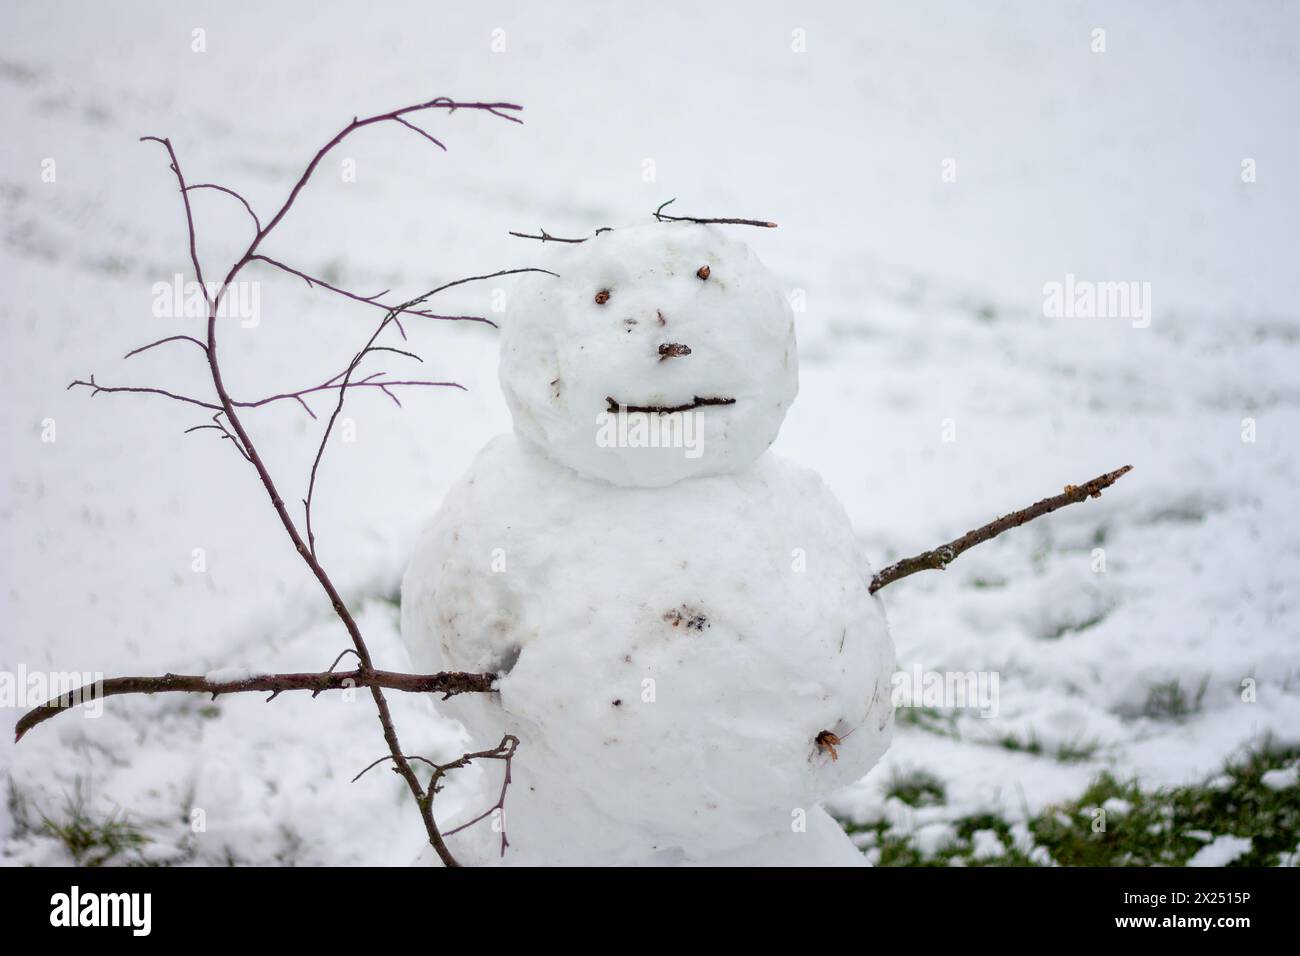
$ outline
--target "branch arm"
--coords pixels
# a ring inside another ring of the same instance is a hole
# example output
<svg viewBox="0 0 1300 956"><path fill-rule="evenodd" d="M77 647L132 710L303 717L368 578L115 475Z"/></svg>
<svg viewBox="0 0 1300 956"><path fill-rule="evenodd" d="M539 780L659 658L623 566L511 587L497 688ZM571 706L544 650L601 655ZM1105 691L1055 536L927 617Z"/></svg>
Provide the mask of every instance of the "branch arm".
<svg viewBox="0 0 1300 956"><path fill-rule="evenodd" d="M491 692L497 675L490 673L443 672L421 675L358 668L350 671L266 674L231 680L213 680L205 676L168 674L157 677L118 677L82 686L44 703L24 714L15 725L15 741L19 740L32 728L80 704L112 696L177 692L210 694L214 697L224 694L255 692L271 692L273 696L286 691L309 690L315 695L325 691L359 687L375 687L410 693L440 693L447 697L469 692Z"/></svg>
<svg viewBox="0 0 1300 956"><path fill-rule="evenodd" d="M869 586L869 592L873 594L890 583L923 570L942 570L966 550L1016 527L1066 506L1101 496L1102 491L1133 469L1127 465L1114 471L1101 475L1082 485L1067 485L1061 494L1043 499L1025 508L1000 517L943 545L897 562L883 569L874 576Z"/></svg>

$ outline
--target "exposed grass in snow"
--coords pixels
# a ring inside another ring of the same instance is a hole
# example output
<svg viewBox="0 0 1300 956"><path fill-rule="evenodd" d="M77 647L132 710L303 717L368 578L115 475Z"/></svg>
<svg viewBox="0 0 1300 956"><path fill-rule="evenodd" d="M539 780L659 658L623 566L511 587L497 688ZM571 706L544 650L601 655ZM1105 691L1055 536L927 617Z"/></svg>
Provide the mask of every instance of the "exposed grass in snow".
<svg viewBox="0 0 1300 956"><path fill-rule="evenodd" d="M1300 856L1300 748L1257 751L1227 766L1223 772L1199 784L1144 790L1138 781L1101 773L1077 798L1050 806L1020 822L992 812L960 814L950 818L912 822L914 811L942 812L948 798L943 781L926 770L896 771L885 784L887 805L903 810L863 824L845 823L845 829L874 864L884 866L1181 866L1190 864L1258 866L1293 865ZM13 843L41 847L43 859L81 866L170 866L197 862L197 841L189 831L189 808L169 818L142 820L119 808L103 809L91 798L89 784L80 778L59 804L44 807L11 780L6 799ZM315 858L305 838L288 824L281 824L273 863L293 866ZM246 862L227 847L223 857L206 860L234 866Z"/></svg>
<svg viewBox="0 0 1300 956"><path fill-rule="evenodd" d="M875 865L887 866L1039 866L1183 866L1216 841L1230 848L1227 854L1199 857L1216 865L1259 866L1292 865L1300 844L1300 792L1295 788L1300 749L1274 750L1264 749L1226 767L1224 773L1195 785L1144 790L1136 780L1122 780L1103 772L1077 799L1049 807L1017 824L992 813L969 814L909 827L890 814L865 824L845 823L845 828ZM943 802L943 785L923 770L887 784L886 793L913 808Z"/></svg>
<svg viewBox="0 0 1300 956"><path fill-rule="evenodd" d="M1063 763L1085 762L1096 757L1103 746L1095 739L1082 737L1050 743L1044 742L1034 730L1023 733L1009 731L992 742L1003 750L1037 756L1048 756ZM934 735L960 741L962 737L958 718L955 712L934 707L919 706L902 708L896 710L896 720L900 726L913 727Z"/></svg>
<svg viewBox="0 0 1300 956"><path fill-rule="evenodd" d="M1062 742L1053 746L1044 744L1035 733L1031 732L1024 736L1011 733L1000 738L998 742L1003 749L1018 752L1022 752L1038 756L1047 754L1064 763L1082 762L1092 759L1098 752L1101 746L1097 742L1083 740Z"/></svg>
<svg viewBox="0 0 1300 956"><path fill-rule="evenodd" d="M1202 680L1195 690L1189 693L1177 679L1155 684L1150 688L1143 712L1147 717L1179 719L1201 711L1208 682L1207 678Z"/></svg>
<svg viewBox="0 0 1300 956"><path fill-rule="evenodd" d="M235 866L271 862L284 867L308 862L307 843L292 825L280 823L267 861L247 859L227 845L220 847L200 860L200 836L193 831L190 800L174 814L146 819L118 806L107 806L93 798L89 779L80 776L59 803L42 806L37 797L9 779L5 804L10 818L11 848L22 850L18 857L29 864L91 866L173 866L194 864Z"/></svg>
<svg viewBox="0 0 1300 956"><path fill-rule="evenodd" d="M66 794L61 806L47 810L34 806L30 798L10 779L6 803L16 837L43 839L59 845L73 864L88 867L108 865L146 865L150 862L143 853L153 839L122 810L98 811L91 806L87 781L79 778L72 791Z"/></svg>
<svg viewBox="0 0 1300 956"><path fill-rule="evenodd" d="M917 807L928 806L943 803L946 797L945 787L940 779L924 770L916 770L897 774L889 782L886 787L887 796L897 799L910 806Z"/></svg>

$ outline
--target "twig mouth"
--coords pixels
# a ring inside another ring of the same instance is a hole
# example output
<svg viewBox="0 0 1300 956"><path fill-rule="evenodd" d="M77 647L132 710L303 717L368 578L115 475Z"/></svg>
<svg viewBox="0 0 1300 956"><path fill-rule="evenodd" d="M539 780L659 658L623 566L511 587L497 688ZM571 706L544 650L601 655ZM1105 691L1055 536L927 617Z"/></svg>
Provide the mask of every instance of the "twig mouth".
<svg viewBox="0 0 1300 956"><path fill-rule="evenodd" d="M631 405L619 403L614 397L607 396L607 410L611 413L625 412L632 413L657 414L668 414L688 411L707 406L723 406L735 404L736 399L732 397L708 397L694 396L691 402L675 406L651 405Z"/></svg>

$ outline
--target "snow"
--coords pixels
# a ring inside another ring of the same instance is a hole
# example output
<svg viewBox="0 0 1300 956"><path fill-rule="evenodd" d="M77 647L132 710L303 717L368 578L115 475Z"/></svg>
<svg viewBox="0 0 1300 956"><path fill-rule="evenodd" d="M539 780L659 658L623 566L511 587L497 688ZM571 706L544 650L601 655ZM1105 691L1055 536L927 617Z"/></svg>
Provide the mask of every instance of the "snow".
<svg viewBox="0 0 1300 956"><path fill-rule="evenodd" d="M499 699L461 695L438 708L465 721L476 749L493 746L505 731L529 742L515 757L514 790L506 815L511 845L506 862L641 862L679 852L686 861L783 858L796 822L834 790L861 777L883 754L893 729L889 687L895 657L880 604L865 590L871 574L846 515L817 475L770 454L735 474L685 479L666 488L621 487L581 476L508 434L492 440L452 491L416 551L402 587L402 632L417 669L503 672ZM840 739L829 749L816 742L827 731Z"/></svg>
<svg viewBox="0 0 1300 956"><path fill-rule="evenodd" d="M1221 835L1195 853L1187 862L1188 867L1219 867L1226 866L1252 849L1252 839L1226 835Z"/></svg>
<svg viewBox="0 0 1300 956"><path fill-rule="evenodd" d="M1266 771L1261 777L1261 784L1273 790L1278 791L1295 788L1300 780L1300 766L1294 765L1286 768L1282 768Z"/></svg>
<svg viewBox="0 0 1300 956"><path fill-rule="evenodd" d="M944 848L955 842L958 838L956 830L952 825L942 821L937 821L918 828L912 835L912 839L919 852L926 857L932 857Z"/></svg>
<svg viewBox="0 0 1300 956"><path fill-rule="evenodd" d="M1108 814L1114 816L1122 816L1128 814L1132 809L1132 804L1128 801L1113 796L1102 803L1102 809Z"/></svg>
<svg viewBox="0 0 1300 956"><path fill-rule="evenodd" d="M1024 822L1017 822L1011 826L1012 842L1014 849L1024 854L1037 865L1050 865L1052 861L1048 852L1045 848L1038 846L1027 826Z"/></svg>
<svg viewBox="0 0 1300 956"><path fill-rule="evenodd" d="M972 832L972 858L976 860L986 860L999 858L1005 855L1005 848L996 830L983 829Z"/></svg>
<svg viewBox="0 0 1300 956"><path fill-rule="evenodd" d="M730 473L749 465L771 444L797 391L798 374L793 315L783 287L746 244L710 225L652 222L616 228L537 258L561 278L533 273L510 296L501 337L501 381L517 433L545 455L585 475L624 485L664 486L687 477ZM638 408L683 409L666 415L634 410ZM692 408L701 399L716 403Z"/></svg>
<svg viewBox="0 0 1300 956"><path fill-rule="evenodd" d="M265 669L255 669L246 666L229 666L210 670L204 676L205 680L215 683L231 683L246 680L267 673Z"/></svg>
<svg viewBox="0 0 1300 956"><path fill-rule="evenodd" d="M876 567L953 537L994 516L1124 463L1136 468L1101 499L1074 506L883 591L901 668L999 672L998 715L940 714L939 732L903 718L884 760L833 800L836 811L861 819L884 812L884 786L898 767L924 767L945 783L944 817L991 810L1012 819L1078 795L1101 769L1152 787L1205 781L1242 749L1300 734L1300 534L1291 503L1300 472L1300 273L1295 269L1300 141L1295 124L1294 8L1222 11L1216 3L908 7L835 3L795 14L772 2L691 10L691 29L658 7L630 7L613 21L594 5L437 10L412 2L321 17L319 4L278 4L250 14L218 3L80 5L64 25L38 7L13 9L0 44L0 95L11 129L0 145L0 379L4 611L0 669L197 674L241 660L267 670L323 670L347 643L244 463L211 433L179 434L204 419L159 400L64 391L71 378L198 388L202 357L179 351L118 361L126 350L179 328L150 314L152 285L188 268L177 196L160 151L139 135L170 135L191 178L237 187L264 216L283 199L308 157L349 119L445 93L523 102L525 126L461 112L429 123L448 154L401 127L369 129L331 156L266 251L361 293L413 294L462 276L543 263L555 248L506 236L509 229L575 235L641 220L668 197L686 214L770 217L780 229L725 228L754 247L796 305L801 387L773 450L826 478ZM399 781L377 771L347 782L383 751L365 695L115 698L95 721L64 717L35 728L18 747L0 734L0 770L48 813L85 777L96 809L124 808L171 840L187 800L208 811L200 861L410 863L422 832ZM470 389L349 399L356 440L331 444L318 493L320 557L355 604L379 667L408 667L391 601L418 532L488 438L511 427L497 379L497 335L485 327L411 322L407 330L430 378L454 378ZM227 376L240 397L321 381L344 366L380 313L259 269L261 323L223 332ZM1153 322L1044 318L1042 286L1067 276L1152 282ZM296 502L320 432L299 408L273 407L252 419L271 466ZM469 737L422 698L390 695L404 747L440 760L461 754ZM194 194L205 264L222 266L248 242L249 221L230 197ZM60 860L52 843L20 835L0 812L4 862ZM447 310L499 317L489 282L439 295ZM438 798L439 814L460 815L480 785L467 770ZM1033 734L1039 753L1001 747L1004 736ZM1087 49L1096 26L1107 28L1107 53ZM208 53L191 52L194 28L207 30ZM1258 161L1258 181L1240 180L1244 157ZM1163 690L1175 683L1189 707L1180 713ZM938 177L945 157L957 160L955 184ZM57 182L40 181L43 159L57 161ZM794 28L807 33L807 53L790 51ZM507 52L491 52L495 28L506 30Z"/></svg>

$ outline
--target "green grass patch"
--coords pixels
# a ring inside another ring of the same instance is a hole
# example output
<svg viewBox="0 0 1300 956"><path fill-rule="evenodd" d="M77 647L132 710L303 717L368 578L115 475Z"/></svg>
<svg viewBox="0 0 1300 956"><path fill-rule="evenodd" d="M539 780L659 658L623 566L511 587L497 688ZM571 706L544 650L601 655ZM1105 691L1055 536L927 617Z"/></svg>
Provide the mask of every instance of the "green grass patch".
<svg viewBox="0 0 1300 956"><path fill-rule="evenodd" d="M939 736L960 740L961 736L957 726L958 715L954 709L945 709L929 706L909 706L895 708L895 718L898 726L912 727Z"/></svg>
<svg viewBox="0 0 1300 956"><path fill-rule="evenodd" d="M53 810L44 809L10 777L7 786L6 806L12 822L11 836L13 843L51 841L65 851L72 865L88 867L115 866L170 866L193 862L198 856L198 837L190 830L190 817L193 794L189 794L178 818L140 823L121 809L97 809L90 797L90 786L84 778L76 778L71 793L65 793L61 804Z"/></svg>
<svg viewBox="0 0 1300 956"><path fill-rule="evenodd" d="M1049 756L1063 763L1072 763L1083 762L1096 756L1100 749L1099 744L1094 741L1078 740L1061 742L1053 746L1045 745L1032 730L1026 737L1010 733L998 738L997 744L1003 749L1016 752L1021 752L1036 756Z"/></svg>
<svg viewBox="0 0 1300 956"><path fill-rule="evenodd" d="M1185 691L1177 678L1151 686L1143 710L1143 716L1159 719L1182 719L1200 711L1208 685L1208 676L1194 692Z"/></svg>
<svg viewBox="0 0 1300 956"><path fill-rule="evenodd" d="M102 813L94 811L89 804L88 788L78 779L71 794L66 795L61 810L54 816L41 812L40 834L61 843L78 866L95 867L111 864L117 865L146 862L139 853L152 841L121 811Z"/></svg>
<svg viewBox="0 0 1300 956"><path fill-rule="evenodd" d="M1217 836L1249 837L1252 848L1229 863L1233 866L1274 866L1300 846L1300 788L1275 789L1262 783L1265 772L1288 767L1300 760L1300 748L1279 749L1264 748L1227 767L1225 773L1200 784L1144 791L1135 780L1124 781L1104 772L1075 800L1047 808L1017 827L994 813L959 816L944 821L953 832L947 841L931 841L928 854L914 832L901 832L884 819L857 824L840 821L877 866L1033 866L1054 863L1064 866L1182 866ZM911 771L888 782L885 792L914 807L943 805L944 784L926 771Z"/></svg>
<svg viewBox="0 0 1300 956"><path fill-rule="evenodd" d="M931 806L941 804L946 800L945 787L940 779L927 771L921 770L895 773L886 786L886 794L914 807Z"/></svg>

